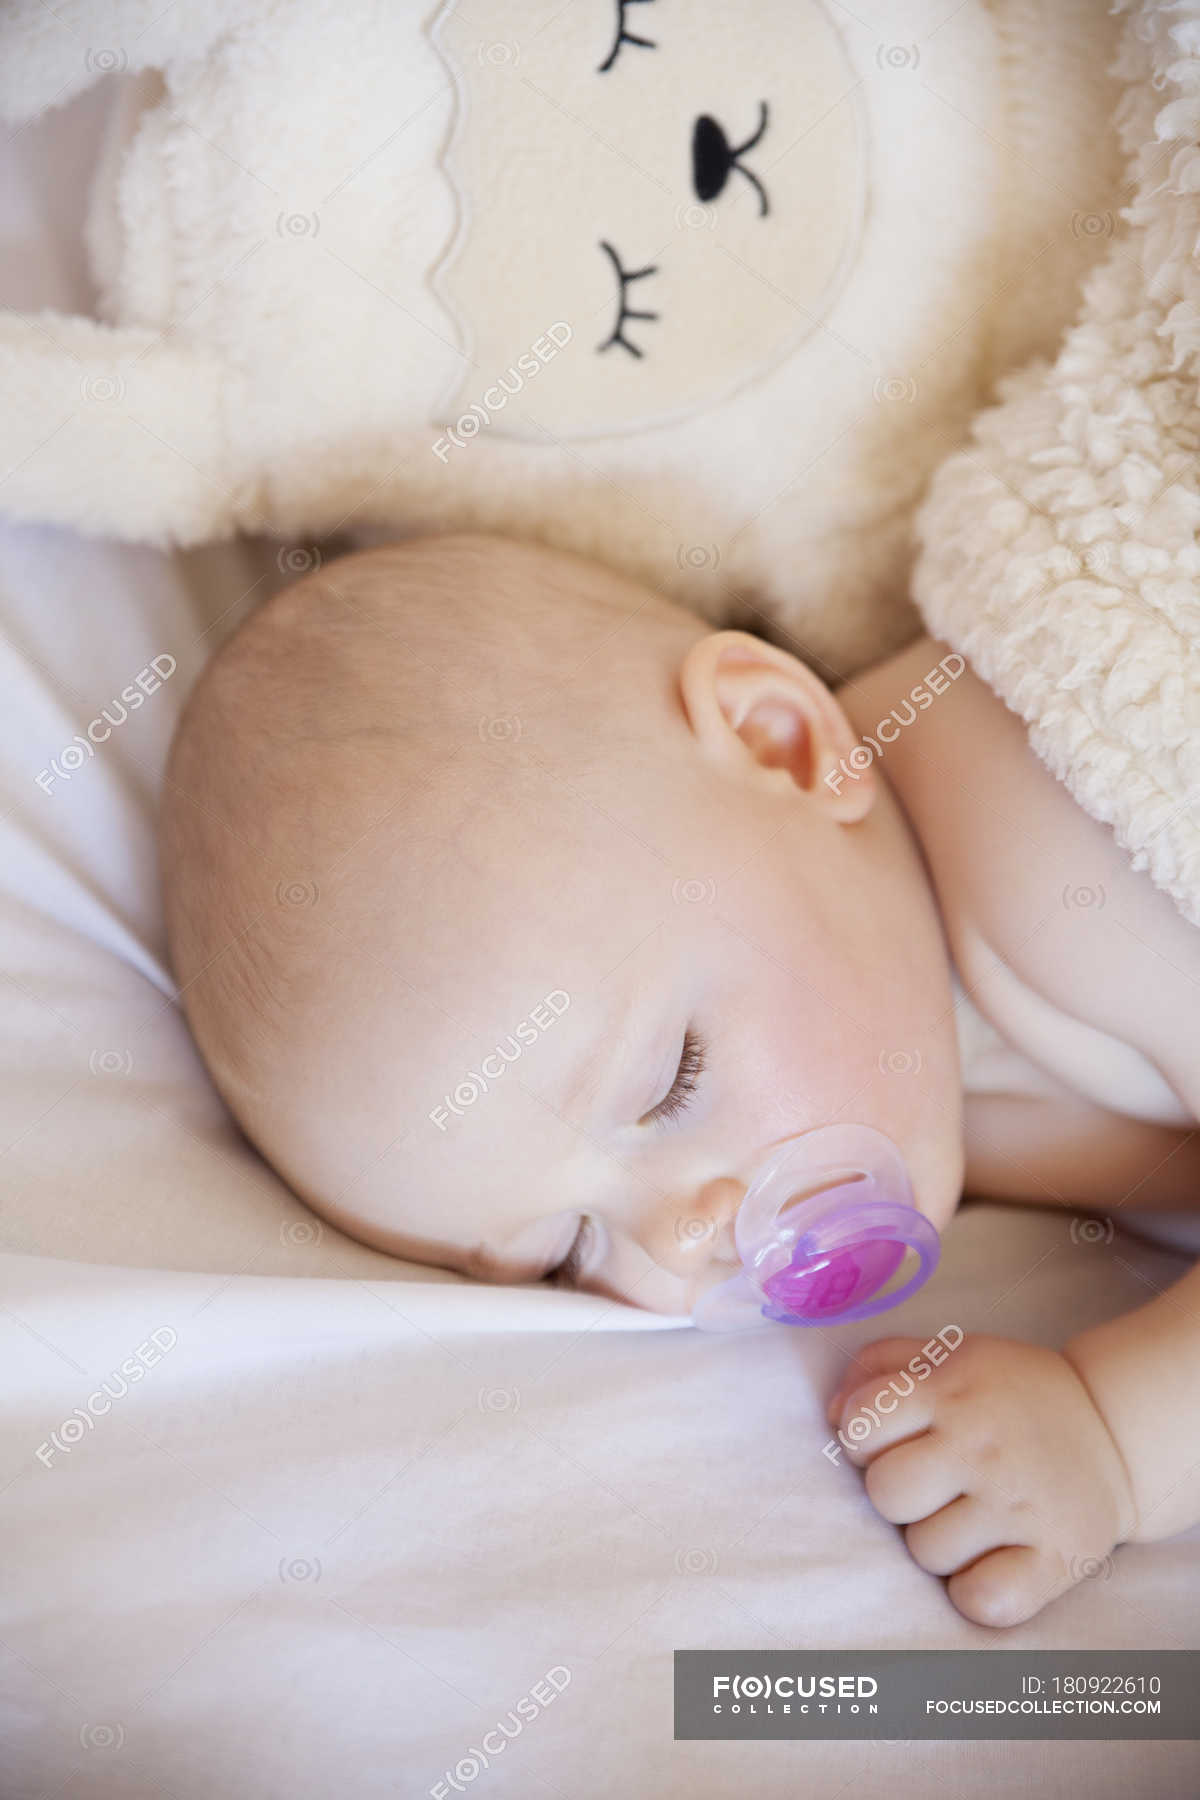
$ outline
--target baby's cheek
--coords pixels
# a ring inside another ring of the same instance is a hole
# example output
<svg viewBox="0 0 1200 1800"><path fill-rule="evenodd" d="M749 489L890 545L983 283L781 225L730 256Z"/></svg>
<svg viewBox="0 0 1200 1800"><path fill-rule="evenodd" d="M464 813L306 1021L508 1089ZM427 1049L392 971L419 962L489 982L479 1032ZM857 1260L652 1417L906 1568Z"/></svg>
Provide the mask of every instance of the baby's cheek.
<svg viewBox="0 0 1200 1800"><path fill-rule="evenodd" d="M759 1006L742 1014L742 1044L733 1069L733 1103L740 1118L757 1123L760 1140L765 1142L830 1121L843 1111L865 1079L839 1032L830 1024L829 1011L823 1003L812 1004L806 992L776 987L761 997Z"/></svg>
<svg viewBox="0 0 1200 1800"><path fill-rule="evenodd" d="M744 1129L752 1128L761 1144L849 1115L856 1096L879 1077L879 1059L887 1034L876 1022L878 1009L836 950L828 957L818 948L801 906L790 901L791 885L766 877L751 895L743 885L736 904L720 891L716 903L727 925L705 950L719 974L712 991L714 1022L714 1068L720 1063L722 1096Z"/></svg>

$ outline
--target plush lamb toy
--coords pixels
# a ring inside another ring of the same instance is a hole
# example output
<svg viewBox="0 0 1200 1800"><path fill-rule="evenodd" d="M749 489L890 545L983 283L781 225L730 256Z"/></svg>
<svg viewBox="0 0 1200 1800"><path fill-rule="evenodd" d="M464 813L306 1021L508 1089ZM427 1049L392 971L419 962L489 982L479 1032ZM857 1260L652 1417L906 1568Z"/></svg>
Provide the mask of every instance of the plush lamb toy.
<svg viewBox="0 0 1200 1800"><path fill-rule="evenodd" d="M481 0L431 7L402 0L10 1L0 26L0 114L15 128L108 75L118 87L87 226L100 318L0 317L0 506L14 516L179 546L240 529L297 537L495 527L606 559L720 620L787 634L829 674L846 673L910 635L916 622L905 597L912 504L998 373L1055 344L1113 228L1119 150L1111 130L1113 25L1101 0L856 1L757 0L740 7L666 0Z"/></svg>

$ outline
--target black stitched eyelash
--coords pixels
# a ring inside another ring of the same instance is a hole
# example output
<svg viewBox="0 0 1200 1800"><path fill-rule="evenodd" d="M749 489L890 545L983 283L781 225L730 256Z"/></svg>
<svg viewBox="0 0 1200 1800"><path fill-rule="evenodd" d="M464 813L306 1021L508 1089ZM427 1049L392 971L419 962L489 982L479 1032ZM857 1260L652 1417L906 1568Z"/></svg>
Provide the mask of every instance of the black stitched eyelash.
<svg viewBox="0 0 1200 1800"><path fill-rule="evenodd" d="M655 321L659 318L659 313L638 310L628 306L626 298L628 283L657 272L657 265L651 265L635 270L626 270L614 248L605 240L600 240L600 246L610 259L619 284L619 297L617 323L609 337L596 348L599 354L618 343L635 357L640 359L644 352L624 336L624 327L627 320L636 319Z"/></svg>
<svg viewBox="0 0 1200 1800"><path fill-rule="evenodd" d="M613 44L608 56L595 72L601 73L608 72L616 62L623 42L641 47L652 48L658 47L655 42L627 32L625 28L625 15L627 6L633 4L650 4L653 0L616 0L617 26Z"/></svg>
<svg viewBox="0 0 1200 1800"><path fill-rule="evenodd" d="M706 1066L708 1044L699 1033L689 1027L685 1034L679 1066L670 1091L639 1123L656 1122L675 1117L688 1107Z"/></svg>

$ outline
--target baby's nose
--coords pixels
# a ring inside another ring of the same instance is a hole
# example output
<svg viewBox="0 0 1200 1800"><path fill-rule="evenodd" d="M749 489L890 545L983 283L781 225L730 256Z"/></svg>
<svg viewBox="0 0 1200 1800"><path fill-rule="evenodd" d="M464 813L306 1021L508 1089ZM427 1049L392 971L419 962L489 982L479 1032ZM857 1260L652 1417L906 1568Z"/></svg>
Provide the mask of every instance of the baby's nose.
<svg viewBox="0 0 1200 1800"><path fill-rule="evenodd" d="M697 1193L692 1202L676 1210L672 1227L678 1264L691 1272L713 1262L737 1266L739 1260L734 1237L734 1221L745 1192L745 1184L730 1176L708 1181Z"/></svg>

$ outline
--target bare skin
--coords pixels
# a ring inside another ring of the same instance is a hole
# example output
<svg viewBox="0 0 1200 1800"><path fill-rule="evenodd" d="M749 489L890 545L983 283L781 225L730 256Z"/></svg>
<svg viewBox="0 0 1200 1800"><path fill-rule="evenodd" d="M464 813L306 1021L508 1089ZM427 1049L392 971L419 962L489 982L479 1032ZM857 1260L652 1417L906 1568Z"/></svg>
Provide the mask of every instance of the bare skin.
<svg viewBox="0 0 1200 1800"><path fill-rule="evenodd" d="M715 632L680 611L651 627L647 591L583 560L488 538L428 540L396 555L369 600L404 623L371 637L342 714L319 633L305 652L286 614L250 623L284 704L300 688L356 723L349 756L305 725L298 831L289 839L287 771L270 785L280 825L264 867L250 864L263 794L239 773L260 751L238 749L239 689L206 729L203 703L168 773L179 821L168 835L167 900L219 891L222 838L208 838L189 865L186 806L227 833L252 924L234 941L251 952L283 882L320 894L320 905L286 913L289 935L306 932L328 978L269 1045L243 1094L227 1069L223 1088L255 1142L313 1208L375 1248L498 1281L537 1280L576 1252L571 1284L616 1300L683 1315L736 1265L731 1224L752 1173L775 1146L819 1124L850 1119L885 1131L904 1155L918 1207L943 1231L963 1193L1132 1215L1142 1206L1195 1209L1200 1188L1200 1065L1195 1027L1200 937L1036 759L1020 724L965 667L851 780L843 772L882 717L948 655L928 638L833 693L797 656L741 631ZM855 1449L873 1501L966 1616L993 1627L1026 1620L1119 1542L1169 1536L1200 1516L1200 1269L1146 1306L1072 1339L1060 1353L992 1337L969 1338ZM460 648L450 689L431 688L418 739L434 744L423 773L392 752L388 710L420 650L421 595L444 607L469 585L520 615L524 660L514 674L490 651L476 691ZM1013 1047L1059 1079L1051 1099L962 1095L951 970ZM205 990L231 947L227 925L175 930L176 971L203 1049ZM829 1416L844 1423L915 1350L906 1338L871 1343L855 1358ZM353 587L362 558L324 568L318 605L345 624L373 616ZM680 1088L695 1033L705 1054ZM219 765L231 776L215 795L205 777ZM480 715L520 724L493 735ZM632 749L619 710L639 720Z"/></svg>
<svg viewBox="0 0 1200 1800"><path fill-rule="evenodd" d="M977 1004L1017 1049L1052 1070L1067 1068L1080 1025L1146 1057L1173 1091L1185 1122L1177 1126L1131 1118L1065 1090L1063 1098L965 1097L966 1191L1134 1216L1141 1207L1195 1209L1200 1202L1200 1030L1200 936L1144 875L1134 873L1109 830L1087 816L1033 754L1018 720L968 668L936 705L886 750L887 773L920 838L961 979ZM993 1337L974 1336L846 1453L866 1471L867 1493L884 1518L904 1526L907 1545L920 1566L948 1578L949 1597L966 1616L993 1627L1021 1623L1123 1542L1163 1538L1200 1519L1200 1266L1148 1305L1070 1340L1061 1353ZM925 638L839 696L866 733L947 650ZM920 1348L916 1340L887 1337L864 1348L829 1405L828 1416L843 1431Z"/></svg>

